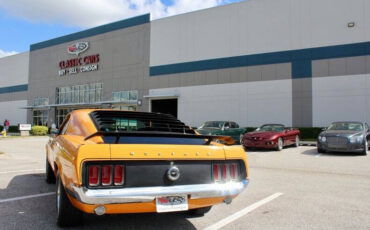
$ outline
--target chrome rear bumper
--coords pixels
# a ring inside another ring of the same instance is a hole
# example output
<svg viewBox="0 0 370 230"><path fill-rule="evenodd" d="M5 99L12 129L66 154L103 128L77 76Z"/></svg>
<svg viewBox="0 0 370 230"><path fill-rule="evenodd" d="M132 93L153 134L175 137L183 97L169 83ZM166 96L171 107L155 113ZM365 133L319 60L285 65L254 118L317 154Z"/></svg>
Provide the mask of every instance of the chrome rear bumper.
<svg viewBox="0 0 370 230"><path fill-rule="evenodd" d="M232 182L221 184L209 184L187 185L170 186L150 187L123 188L111 189L90 189L83 187L79 187L71 185L73 191L69 191L71 195L79 201L86 204L102 204L131 203L152 202L157 196L163 196L190 195L190 199L195 199L215 197L235 196L242 192L248 184L249 180L243 180L239 182Z"/></svg>

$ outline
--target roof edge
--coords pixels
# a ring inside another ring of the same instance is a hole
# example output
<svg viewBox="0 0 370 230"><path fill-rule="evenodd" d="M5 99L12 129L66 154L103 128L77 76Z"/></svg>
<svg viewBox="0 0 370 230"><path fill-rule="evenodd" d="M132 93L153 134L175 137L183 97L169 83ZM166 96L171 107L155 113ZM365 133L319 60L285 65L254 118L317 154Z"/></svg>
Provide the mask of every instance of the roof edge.
<svg viewBox="0 0 370 230"><path fill-rule="evenodd" d="M143 24L150 22L150 13L134 17L107 24L88 29L78 32L63 36L48 40L30 45L30 51L32 51L53 46L72 41L101 34L120 29L122 29Z"/></svg>

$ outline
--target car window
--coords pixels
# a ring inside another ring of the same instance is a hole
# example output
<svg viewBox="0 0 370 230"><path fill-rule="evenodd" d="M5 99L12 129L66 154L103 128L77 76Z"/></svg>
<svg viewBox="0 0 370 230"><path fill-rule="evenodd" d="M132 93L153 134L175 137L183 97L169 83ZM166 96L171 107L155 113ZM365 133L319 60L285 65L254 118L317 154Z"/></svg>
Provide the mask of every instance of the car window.
<svg viewBox="0 0 370 230"><path fill-rule="evenodd" d="M211 122L206 122L199 128L222 128L223 124L224 124L224 122L214 121L209 121Z"/></svg>
<svg viewBox="0 0 370 230"><path fill-rule="evenodd" d="M65 134L69 125L69 120L68 120L63 127L61 133L59 134L64 135Z"/></svg>
<svg viewBox="0 0 370 230"><path fill-rule="evenodd" d="M66 132L69 124L70 116L71 115L67 115L67 116L60 127L59 126L59 131L58 135L64 135Z"/></svg>
<svg viewBox="0 0 370 230"><path fill-rule="evenodd" d="M146 127L145 123L142 121L135 119L122 118L118 117L113 117L115 118L107 119L103 122L101 126L101 130L108 131L135 131L140 130ZM155 123L150 127L155 127L156 124Z"/></svg>
<svg viewBox="0 0 370 230"><path fill-rule="evenodd" d="M282 125L277 125L271 124L273 125L264 125L259 128L259 131L269 131L280 132L284 131L284 126Z"/></svg>
<svg viewBox="0 0 370 230"><path fill-rule="evenodd" d="M231 122L230 124L230 128L239 128L239 127L235 122Z"/></svg>
<svg viewBox="0 0 370 230"><path fill-rule="evenodd" d="M365 127L367 131L369 131L369 127L367 123L365 123Z"/></svg>
<svg viewBox="0 0 370 230"><path fill-rule="evenodd" d="M356 131L362 131L363 129L363 125L361 123L347 122L335 122L337 123L332 123L328 128L327 130L333 130Z"/></svg>
<svg viewBox="0 0 370 230"><path fill-rule="evenodd" d="M227 122L224 124L224 128L230 128L230 124L231 123Z"/></svg>

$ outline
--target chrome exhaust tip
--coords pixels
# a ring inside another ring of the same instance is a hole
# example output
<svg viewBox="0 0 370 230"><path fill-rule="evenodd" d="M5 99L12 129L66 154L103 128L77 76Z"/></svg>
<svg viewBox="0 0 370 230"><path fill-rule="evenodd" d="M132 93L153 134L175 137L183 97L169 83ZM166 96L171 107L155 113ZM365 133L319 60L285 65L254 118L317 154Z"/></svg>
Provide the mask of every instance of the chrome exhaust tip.
<svg viewBox="0 0 370 230"><path fill-rule="evenodd" d="M227 196L223 201L226 205L227 203L227 205L232 203L232 198L229 196Z"/></svg>
<svg viewBox="0 0 370 230"><path fill-rule="evenodd" d="M99 206L95 208L94 211L96 215L100 216L105 214L105 210L106 211L104 206Z"/></svg>

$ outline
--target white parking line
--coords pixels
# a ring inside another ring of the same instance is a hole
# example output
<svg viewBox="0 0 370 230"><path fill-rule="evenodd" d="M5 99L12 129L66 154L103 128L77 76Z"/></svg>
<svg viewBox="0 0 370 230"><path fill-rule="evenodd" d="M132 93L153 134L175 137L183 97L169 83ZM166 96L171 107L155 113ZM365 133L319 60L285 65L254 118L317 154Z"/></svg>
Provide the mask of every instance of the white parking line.
<svg viewBox="0 0 370 230"><path fill-rule="evenodd" d="M263 205L275 199L283 194L284 193L276 193L259 201L229 216L204 229L205 230L216 230L221 228L228 224L245 215Z"/></svg>
<svg viewBox="0 0 370 230"><path fill-rule="evenodd" d="M16 173L28 172L41 171L45 171L45 169L31 169L29 170L22 170L10 171L6 171L0 172L0 174Z"/></svg>
<svg viewBox="0 0 370 230"><path fill-rule="evenodd" d="M0 203L4 203L14 201L26 199L41 197L46 196L53 195L56 193L54 192L50 192L48 193L44 193L32 195L17 197L5 199L0 200Z"/></svg>
<svg viewBox="0 0 370 230"><path fill-rule="evenodd" d="M317 154L315 157L317 158L321 156L323 154Z"/></svg>

